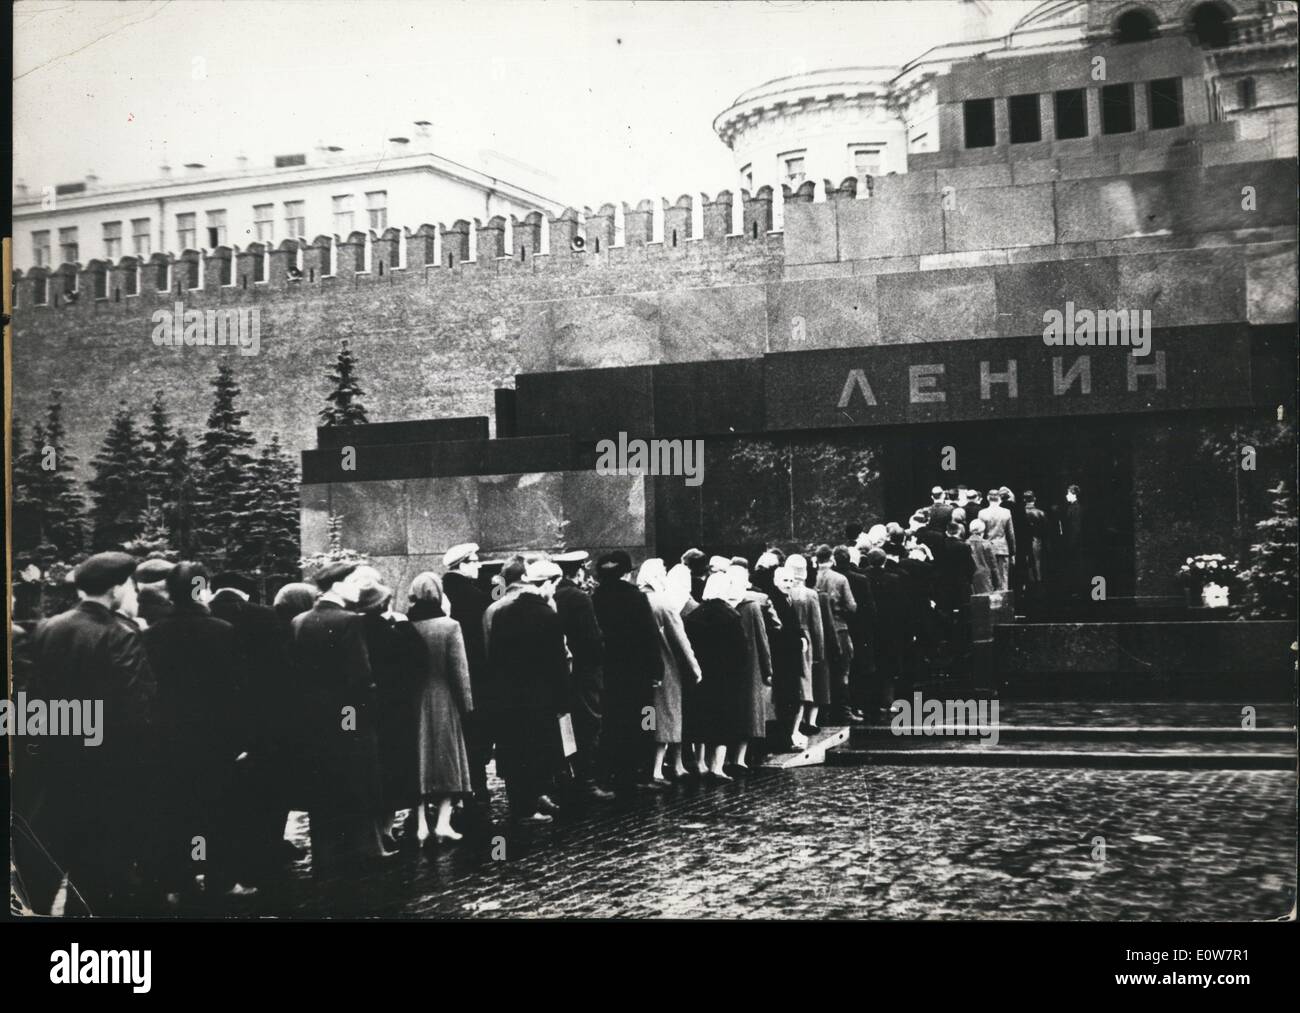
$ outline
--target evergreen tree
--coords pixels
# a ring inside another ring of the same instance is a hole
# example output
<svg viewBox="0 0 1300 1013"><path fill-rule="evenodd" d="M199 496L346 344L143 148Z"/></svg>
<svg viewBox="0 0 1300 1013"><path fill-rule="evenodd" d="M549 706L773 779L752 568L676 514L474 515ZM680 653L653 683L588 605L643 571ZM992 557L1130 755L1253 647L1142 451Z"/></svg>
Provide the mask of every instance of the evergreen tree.
<svg viewBox="0 0 1300 1013"><path fill-rule="evenodd" d="M94 498L91 512L92 544L96 550L117 548L138 536L143 526L145 512L149 505L142 477L145 473L146 459L145 449L127 405L122 403L112 418L108 434L100 451L91 463L95 473L87 484Z"/></svg>
<svg viewBox="0 0 1300 1013"><path fill-rule="evenodd" d="M261 577L296 575L300 553L299 531L300 513L297 469L281 447L278 435L273 435L268 445L263 448L254 470L255 482L254 518L250 530L250 540L240 561Z"/></svg>
<svg viewBox="0 0 1300 1013"><path fill-rule="evenodd" d="M145 462L143 481L146 495L150 503L161 506L169 501L173 485L169 465L169 453L176 435L173 431L163 398L163 391L157 390L149 407L149 417L143 436L145 447Z"/></svg>
<svg viewBox="0 0 1300 1013"><path fill-rule="evenodd" d="M147 508L144 514L141 531L135 538L124 543L123 548L131 554L144 558L163 558L174 562L179 561L180 555L171 539L171 534L166 523L164 511L160 506L155 504Z"/></svg>
<svg viewBox="0 0 1300 1013"><path fill-rule="evenodd" d="M1256 523L1257 541L1250 546L1251 564L1238 575L1246 592L1246 613L1253 618L1295 618L1297 610L1297 568L1300 558L1298 551L1298 522L1291 496L1284 481L1268 491L1272 497L1272 515Z"/></svg>
<svg viewBox="0 0 1300 1013"><path fill-rule="evenodd" d="M364 554L344 547L342 537L342 515L330 514L327 519L327 549L302 558L299 562L304 580L313 580L318 573L327 566L337 562L354 562L360 564L369 562L369 558Z"/></svg>
<svg viewBox="0 0 1300 1013"><path fill-rule="evenodd" d="M193 529L197 546L216 568L228 566L246 552L255 511L254 459L250 451L256 442L253 434L242 427L248 411L236 408L236 400L241 391L230 366L222 362L213 381L214 399L198 449L197 488L194 502Z"/></svg>
<svg viewBox="0 0 1300 1013"><path fill-rule="evenodd" d="M193 458L189 441L183 432L178 432L165 452L165 479L160 507L170 543L183 557L192 558L199 555L195 529L195 506L198 493L198 484L195 477Z"/></svg>
<svg viewBox="0 0 1300 1013"><path fill-rule="evenodd" d="M336 360L333 372L326 376L334 386L327 398L328 404L319 414L322 426L347 426L365 424L368 420L365 408L360 399L364 396L364 392L357 383L355 375L356 360L349 347L349 342L345 339Z"/></svg>
<svg viewBox="0 0 1300 1013"><path fill-rule="evenodd" d="M25 462L24 468L30 470L33 480L31 491L38 513L38 527L41 554L67 563L83 551L85 540L84 521L85 503L78 489L74 468L78 459L67 450L67 435L62 418L62 391L53 390L48 401L45 422L35 429L31 452L33 456Z"/></svg>

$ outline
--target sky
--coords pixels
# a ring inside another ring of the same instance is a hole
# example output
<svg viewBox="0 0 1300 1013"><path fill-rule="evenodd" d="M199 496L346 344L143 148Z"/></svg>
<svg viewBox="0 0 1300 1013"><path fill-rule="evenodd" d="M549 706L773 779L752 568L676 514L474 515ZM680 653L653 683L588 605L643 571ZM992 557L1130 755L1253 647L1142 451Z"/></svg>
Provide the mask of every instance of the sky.
<svg viewBox="0 0 1300 1013"><path fill-rule="evenodd" d="M712 131L712 120L741 92L772 78L823 67L901 65L930 47L955 39L961 13L956 0L887 0L883 2L548 2L544 0L135 0L120 2L39 0L14 6L14 175L34 189L96 173L104 185L156 178L160 163L230 167L241 150L253 162L331 142L349 149L376 147L393 134L411 135L415 119L432 121L435 149L451 158L489 148L541 168L556 178L554 198L579 206L724 189L734 182L733 156ZM984 0L994 34L1002 34L1036 3L1025 0Z"/></svg>

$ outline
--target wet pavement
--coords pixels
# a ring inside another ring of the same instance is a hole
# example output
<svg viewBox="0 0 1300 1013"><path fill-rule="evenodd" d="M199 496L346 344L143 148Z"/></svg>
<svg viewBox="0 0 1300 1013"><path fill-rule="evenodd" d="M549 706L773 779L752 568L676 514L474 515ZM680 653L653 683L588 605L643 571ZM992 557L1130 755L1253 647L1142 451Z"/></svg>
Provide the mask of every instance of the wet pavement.
<svg viewBox="0 0 1300 1013"><path fill-rule="evenodd" d="M664 794L642 794L562 817L551 825L524 831L501 821L469 834L463 842L436 848L407 847L399 857L347 878L315 878L305 856L285 880L225 913L243 916L449 918L748 918L1257 920L1287 915L1296 897L1296 803L1294 771L815 767L755 773L734 785L706 786L691 782ZM307 846L306 816L293 814L290 836Z"/></svg>

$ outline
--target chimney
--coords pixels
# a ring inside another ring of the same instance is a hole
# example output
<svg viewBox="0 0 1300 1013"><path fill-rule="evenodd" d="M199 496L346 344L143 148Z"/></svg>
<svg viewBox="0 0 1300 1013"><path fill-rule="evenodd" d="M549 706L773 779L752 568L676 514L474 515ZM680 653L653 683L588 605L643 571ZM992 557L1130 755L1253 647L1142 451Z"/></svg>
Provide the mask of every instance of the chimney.
<svg viewBox="0 0 1300 1013"><path fill-rule="evenodd" d="M167 178L171 177L172 168L165 160L159 167L160 176Z"/></svg>
<svg viewBox="0 0 1300 1013"><path fill-rule="evenodd" d="M416 137L422 141L427 141L431 140L431 122L426 120L419 120L414 123L416 130Z"/></svg>
<svg viewBox="0 0 1300 1013"><path fill-rule="evenodd" d="M204 163L192 162L194 163L186 163L184 167L188 174L197 174L204 170L206 166Z"/></svg>
<svg viewBox="0 0 1300 1013"><path fill-rule="evenodd" d="M410 141L408 137L396 136L388 138L389 152L390 155L399 157L408 154Z"/></svg>
<svg viewBox="0 0 1300 1013"><path fill-rule="evenodd" d="M248 158L245 153L241 152L235 159L237 171L241 173L248 171Z"/></svg>
<svg viewBox="0 0 1300 1013"><path fill-rule="evenodd" d="M93 169L89 169L85 178L87 189L95 187L99 184L99 178Z"/></svg>
<svg viewBox="0 0 1300 1013"><path fill-rule="evenodd" d="M20 199L25 199L28 195L28 186L22 179L15 181L14 188L16 197Z"/></svg>
<svg viewBox="0 0 1300 1013"><path fill-rule="evenodd" d="M343 160L342 152L345 150L340 146L336 145L328 145L325 149L325 159L328 164L337 164Z"/></svg>

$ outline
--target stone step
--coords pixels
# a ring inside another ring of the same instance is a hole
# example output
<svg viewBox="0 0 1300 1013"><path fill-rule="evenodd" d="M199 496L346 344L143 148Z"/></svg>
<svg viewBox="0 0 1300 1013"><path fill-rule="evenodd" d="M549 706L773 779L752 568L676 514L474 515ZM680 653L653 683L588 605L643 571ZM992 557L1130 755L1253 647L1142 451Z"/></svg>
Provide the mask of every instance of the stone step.
<svg viewBox="0 0 1300 1013"><path fill-rule="evenodd" d="M987 747L971 749L937 749L931 748L880 750L856 748L837 749L826 754L827 766L921 766L1022 767L1113 769L1228 769L1295 770L1297 760L1295 752L1223 751L1200 749L1115 751L1007 748Z"/></svg>
<svg viewBox="0 0 1300 1013"><path fill-rule="evenodd" d="M769 753L758 766L765 768L782 769L825 764L829 749L848 743L850 729L845 727L822 726L817 733L809 737L808 747L798 752Z"/></svg>
<svg viewBox="0 0 1300 1013"><path fill-rule="evenodd" d="M998 722L999 742L1067 742L1092 741L1100 743L1159 742L1213 743L1228 742L1239 745L1262 743L1295 744L1297 732L1293 728L1273 727L1246 729L1240 727L1168 726L1135 725L1129 726L1006 725ZM899 735L889 725L853 726L851 733L851 744L884 748L894 745L900 749L918 741L933 743L938 740L975 745L982 740L962 727L938 726L933 735L919 734Z"/></svg>

